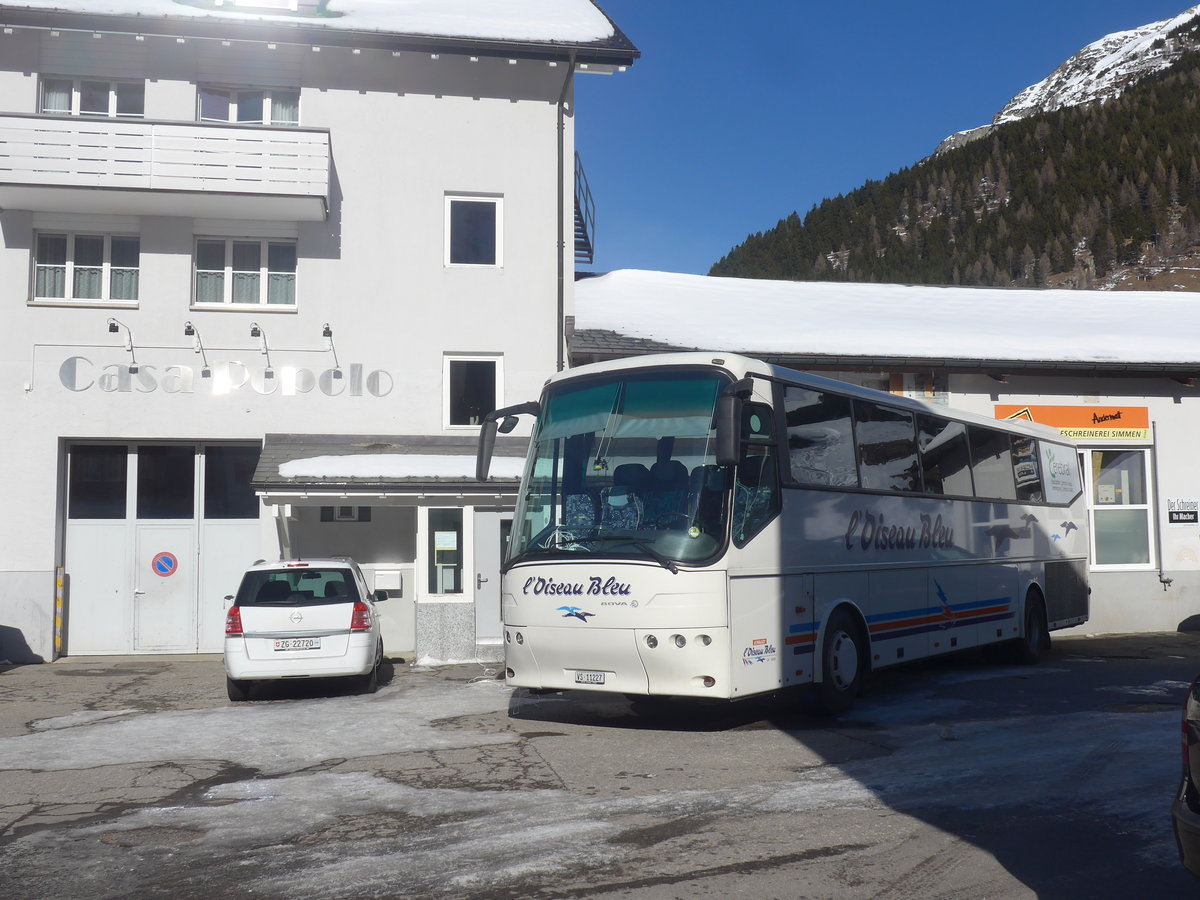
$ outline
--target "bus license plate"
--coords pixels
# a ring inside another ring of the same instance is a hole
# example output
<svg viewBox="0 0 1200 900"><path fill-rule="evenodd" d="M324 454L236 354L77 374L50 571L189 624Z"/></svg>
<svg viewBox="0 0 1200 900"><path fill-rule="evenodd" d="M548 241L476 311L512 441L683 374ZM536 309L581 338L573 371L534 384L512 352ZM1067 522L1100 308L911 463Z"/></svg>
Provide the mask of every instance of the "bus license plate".
<svg viewBox="0 0 1200 900"><path fill-rule="evenodd" d="M274 640L274 650L279 651L308 650L320 649L321 645L321 638L310 638L278 639Z"/></svg>
<svg viewBox="0 0 1200 900"><path fill-rule="evenodd" d="M575 676L575 683L580 684L588 684L601 685L605 683L605 672L597 671L576 671Z"/></svg>

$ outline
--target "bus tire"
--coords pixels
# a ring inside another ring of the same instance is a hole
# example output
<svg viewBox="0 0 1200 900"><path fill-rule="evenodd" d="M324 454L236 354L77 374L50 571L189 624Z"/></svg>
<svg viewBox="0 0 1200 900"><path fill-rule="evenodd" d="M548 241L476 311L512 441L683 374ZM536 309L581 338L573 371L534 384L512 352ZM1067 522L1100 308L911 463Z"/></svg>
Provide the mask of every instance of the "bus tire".
<svg viewBox="0 0 1200 900"><path fill-rule="evenodd" d="M850 709L858 696L868 663L867 651L859 628L853 617L846 610L839 609L832 614L827 622L822 648L822 677L817 694L818 712L827 715L837 715Z"/></svg>
<svg viewBox="0 0 1200 900"><path fill-rule="evenodd" d="M1030 665L1038 663L1049 650L1051 641L1048 626L1045 605L1039 592L1031 590L1026 598L1023 635L1014 645L1014 658L1019 664Z"/></svg>

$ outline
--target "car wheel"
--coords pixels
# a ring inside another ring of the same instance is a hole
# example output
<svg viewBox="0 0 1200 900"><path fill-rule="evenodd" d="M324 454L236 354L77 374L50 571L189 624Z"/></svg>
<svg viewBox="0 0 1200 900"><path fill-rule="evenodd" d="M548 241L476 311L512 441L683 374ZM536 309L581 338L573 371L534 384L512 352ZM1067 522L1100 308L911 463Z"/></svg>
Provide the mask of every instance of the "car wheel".
<svg viewBox="0 0 1200 900"><path fill-rule="evenodd" d="M383 657L383 648L381 642L377 646L374 663L369 673L362 677L361 688L361 692L371 694L375 693L378 688L380 669L382 665Z"/></svg>
<svg viewBox="0 0 1200 900"><path fill-rule="evenodd" d="M244 701L249 699L250 685L248 681L237 680L227 677L227 694L230 701Z"/></svg>
<svg viewBox="0 0 1200 900"><path fill-rule="evenodd" d="M826 626L822 655L822 680L817 689L817 710L827 715L836 715L846 711L852 706L859 693L867 665L868 656L859 631L851 615L843 610L837 610L830 618Z"/></svg>

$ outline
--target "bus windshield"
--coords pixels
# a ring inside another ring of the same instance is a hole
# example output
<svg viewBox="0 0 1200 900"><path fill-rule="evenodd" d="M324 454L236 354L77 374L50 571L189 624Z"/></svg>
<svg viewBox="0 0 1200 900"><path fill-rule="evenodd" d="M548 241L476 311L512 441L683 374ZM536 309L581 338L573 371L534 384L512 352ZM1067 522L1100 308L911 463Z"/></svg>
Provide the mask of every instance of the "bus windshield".
<svg viewBox="0 0 1200 900"><path fill-rule="evenodd" d="M516 511L508 562L559 557L645 558L673 568L675 562L694 563L712 558L723 546L728 506L725 470L716 464L713 421L717 395L730 380L712 370L693 371L631 371L550 386L546 394L529 453L522 492Z"/></svg>

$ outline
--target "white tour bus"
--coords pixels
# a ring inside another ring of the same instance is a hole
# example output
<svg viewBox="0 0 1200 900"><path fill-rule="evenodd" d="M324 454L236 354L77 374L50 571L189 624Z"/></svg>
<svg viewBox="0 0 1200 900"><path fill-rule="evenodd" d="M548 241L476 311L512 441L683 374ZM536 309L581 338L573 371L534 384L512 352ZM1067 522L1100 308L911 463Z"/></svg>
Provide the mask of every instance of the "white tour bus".
<svg viewBox="0 0 1200 900"><path fill-rule="evenodd" d="M1077 449L1053 430L1025 421L999 421L725 354L676 353L586 365L549 379L540 400L491 412L481 431L477 476L486 480L497 430L510 432L523 412L537 416L506 557L502 587L507 683L517 687L618 692L627 695L738 698L813 683L818 705L833 713L850 707L867 670L981 645L1008 641L1015 657L1032 662L1048 647L1049 631L1088 620L1087 525Z"/></svg>

